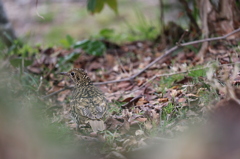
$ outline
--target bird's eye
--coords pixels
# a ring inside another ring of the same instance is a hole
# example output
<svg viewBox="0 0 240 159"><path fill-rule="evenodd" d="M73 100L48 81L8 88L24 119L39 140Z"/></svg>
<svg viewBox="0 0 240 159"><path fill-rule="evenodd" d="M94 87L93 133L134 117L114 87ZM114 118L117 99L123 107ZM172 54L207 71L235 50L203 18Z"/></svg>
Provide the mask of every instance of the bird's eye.
<svg viewBox="0 0 240 159"><path fill-rule="evenodd" d="M72 77L73 76L76 74L73 72L70 73Z"/></svg>

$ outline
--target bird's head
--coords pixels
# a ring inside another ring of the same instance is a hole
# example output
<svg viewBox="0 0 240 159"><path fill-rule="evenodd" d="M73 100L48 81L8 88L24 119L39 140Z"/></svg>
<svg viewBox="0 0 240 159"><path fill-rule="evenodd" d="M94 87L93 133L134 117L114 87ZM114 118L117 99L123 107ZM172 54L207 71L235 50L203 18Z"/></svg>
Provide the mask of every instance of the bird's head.
<svg viewBox="0 0 240 159"><path fill-rule="evenodd" d="M83 69L79 68L74 68L67 72L62 72L58 74L63 75L70 77L76 85L87 85L92 84L92 83L86 72Z"/></svg>

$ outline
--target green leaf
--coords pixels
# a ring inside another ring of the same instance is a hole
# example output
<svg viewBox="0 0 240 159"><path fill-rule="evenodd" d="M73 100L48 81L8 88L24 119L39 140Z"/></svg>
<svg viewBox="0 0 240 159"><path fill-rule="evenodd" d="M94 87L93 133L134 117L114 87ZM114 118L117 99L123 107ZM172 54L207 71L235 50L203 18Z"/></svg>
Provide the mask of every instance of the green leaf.
<svg viewBox="0 0 240 159"><path fill-rule="evenodd" d="M60 70L67 70L71 68L72 67L72 63L76 60L78 59L81 54L77 52L73 52L71 53L66 56L58 58L58 62L57 67L59 67Z"/></svg>
<svg viewBox="0 0 240 159"><path fill-rule="evenodd" d="M86 53L97 56L101 56L104 52L106 49L105 44L103 42L94 40L82 40L84 41L80 41L76 43L75 42L74 48L82 48Z"/></svg>
<svg viewBox="0 0 240 159"><path fill-rule="evenodd" d="M99 33L99 35L102 37L100 38L108 39L113 36L114 32L114 30L112 29L104 28L106 29L102 29Z"/></svg>
<svg viewBox="0 0 240 159"><path fill-rule="evenodd" d="M65 47L63 48L67 48L67 49L71 47L74 43L74 39L69 35L67 35L66 38L60 40L61 45Z"/></svg>
<svg viewBox="0 0 240 159"><path fill-rule="evenodd" d="M96 0L88 0L87 3L87 10L93 13L95 9L96 4Z"/></svg>
<svg viewBox="0 0 240 159"><path fill-rule="evenodd" d="M89 11L94 14L95 13L100 13L102 10L104 6L104 0L88 0L87 8L88 10Z"/></svg>
<svg viewBox="0 0 240 159"><path fill-rule="evenodd" d="M96 0L96 4L95 8L94 13L100 13L102 10L104 6L104 0Z"/></svg>
<svg viewBox="0 0 240 159"><path fill-rule="evenodd" d="M66 39L69 45L72 45L74 43L74 39L69 35L68 36L67 34Z"/></svg>
<svg viewBox="0 0 240 159"><path fill-rule="evenodd" d="M105 2L117 15L118 13L118 7L117 0L105 0Z"/></svg>
<svg viewBox="0 0 240 159"><path fill-rule="evenodd" d="M200 69L198 70L194 70L189 72L188 75L188 76L193 77L201 77L206 76L206 70L204 69Z"/></svg>
<svg viewBox="0 0 240 159"><path fill-rule="evenodd" d="M82 50L87 49L88 45L90 41L91 40L86 39L86 40L79 41L75 43L73 47L76 48L81 48L84 49Z"/></svg>
<svg viewBox="0 0 240 159"><path fill-rule="evenodd" d="M28 60L20 58L13 58L15 59L11 59L10 62L13 67L22 67L22 63L24 66L25 67L26 67L32 64L34 62L32 60Z"/></svg>
<svg viewBox="0 0 240 159"><path fill-rule="evenodd" d="M74 52L73 52L68 55L64 57L63 61L64 63L67 62L72 62L76 60L76 58L77 60L80 55L80 53Z"/></svg>

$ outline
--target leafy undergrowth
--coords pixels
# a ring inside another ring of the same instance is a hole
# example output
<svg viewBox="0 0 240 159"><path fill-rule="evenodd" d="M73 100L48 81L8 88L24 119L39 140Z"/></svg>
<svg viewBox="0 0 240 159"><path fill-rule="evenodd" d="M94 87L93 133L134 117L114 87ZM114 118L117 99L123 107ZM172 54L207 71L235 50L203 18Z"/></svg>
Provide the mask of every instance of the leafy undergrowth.
<svg viewBox="0 0 240 159"><path fill-rule="evenodd" d="M102 158L131 157L133 153L153 144L174 138L176 135L186 131L192 126L202 123L206 120L206 115L212 108L212 104L220 99L224 98L226 94L222 88L228 82L234 85L238 85L238 74L235 73L238 67L234 67L239 61L239 51L236 47L230 46L223 42L217 42L210 45L207 52L204 56L204 63L198 63L196 55L199 46L192 46L188 48L180 49L162 62L155 65L140 75L133 81L129 81L100 85L96 85L105 93L110 105L110 115L106 121L107 129L97 135L89 132L81 133L75 131L76 124L70 119L70 112L69 101L71 94L71 87L73 84L71 80L57 75L57 73L68 70L74 67L79 67L85 69L93 82L103 82L125 78L135 74L146 66L156 58L163 55L161 46L150 42L142 41L135 42L119 46L105 41L103 43L105 47L99 48L107 51L101 56L97 56L102 50L93 55L87 54L86 47L90 44L95 45L94 42L88 41L88 45L84 48L77 47L68 49L63 49L59 47L43 49L41 48L25 48L20 57L12 56L10 60L11 64L18 69L20 74L18 77L22 85L27 87L28 92L25 96L35 93L39 97L38 102L42 102L43 117L48 120L43 122L53 124L49 130L42 134L53 134L58 132L58 140L64 139L70 141L74 138L79 142L83 144L82 150ZM70 128L75 137L69 135ZM52 138L51 135L46 138Z"/></svg>

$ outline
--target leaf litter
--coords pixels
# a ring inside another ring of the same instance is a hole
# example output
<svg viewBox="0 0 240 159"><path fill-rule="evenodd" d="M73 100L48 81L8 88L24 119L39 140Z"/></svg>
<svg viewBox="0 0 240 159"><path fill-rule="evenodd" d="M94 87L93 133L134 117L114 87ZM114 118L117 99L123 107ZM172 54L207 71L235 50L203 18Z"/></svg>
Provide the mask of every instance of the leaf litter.
<svg viewBox="0 0 240 159"><path fill-rule="evenodd" d="M104 141L105 145L101 151L104 151L105 158L112 158L108 156L121 156L123 158L127 152L132 152L136 149L148 145L147 141L153 137L171 139L178 133L185 132L193 124L204 121L203 116L213 108L209 106L218 95L218 100L225 97L227 92L219 89L220 85L229 82L234 85L238 85L240 76L239 72L233 76L234 67L233 63L239 63L240 59L238 50L234 47L229 47L219 42L214 45L210 45L204 59L204 64L198 65L194 60L197 54L191 50L183 50L174 55L170 58L166 58L163 63L157 63L140 75L134 81L130 81L115 83L111 83L104 85L99 85L99 87L106 95L110 103L110 109L111 115L106 120L107 130L99 135L103 138L93 137L90 132L84 134L74 131L75 125L69 116L70 112L69 99L71 94L69 89L48 98L52 104L61 103L60 109L54 109L53 113L62 116L61 120L65 122L73 131L79 140L95 142ZM90 78L95 82L102 82L125 78L137 73L139 69L143 68L156 58L164 53L150 42L139 41L120 46L113 55L111 50L107 50L105 55L97 57L92 55L86 54L81 50L66 50L59 48L49 48L45 50L39 49L40 56L35 59L32 65L28 66L28 70L35 74L43 75L49 84L45 86L45 93L48 94L58 91L67 86L72 85L72 81L66 78L60 77L55 73L74 67L80 67L86 70ZM69 55L73 52L80 55L69 59ZM214 86L217 86L217 91L212 91ZM213 67L212 72L208 72L210 67ZM165 73L167 76L160 76ZM184 72L179 74L177 72ZM68 57L68 59L63 58Z"/></svg>

